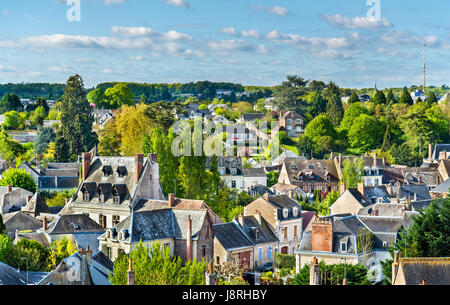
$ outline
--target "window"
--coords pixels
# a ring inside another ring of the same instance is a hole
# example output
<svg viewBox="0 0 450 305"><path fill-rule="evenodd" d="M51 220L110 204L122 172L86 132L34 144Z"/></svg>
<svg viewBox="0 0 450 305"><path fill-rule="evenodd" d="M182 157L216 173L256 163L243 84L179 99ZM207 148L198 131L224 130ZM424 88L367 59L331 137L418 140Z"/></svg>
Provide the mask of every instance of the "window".
<svg viewBox="0 0 450 305"><path fill-rule="evenodd" d="M384 241L383 242L383 248L387 248L388 244L388 242Z"/></svg>
<svg viewBox="0 0 450 305"><path fill-rule="evenodd" d="M116 226L120 221L120 216L117 216L116 215L112 216L113 227L114 226Z"/></svg>
<svg viewBox="0 0 450 305"><path fill-rule="evenodd" d="M115 193L113 197L113 200L115 204L120 204L120 197L118 193Z"/></svg>
<svg viewBox="0 0 450 305"><path fill-rule="evenodd" d="M109 247L107 247L107 254L108 258L112 259L112 249Z"/></svg>
<svg viewBox="0 0 450 305"><path fill-rule="evenodd" d="M295 207L293 209L293 216L296 217L298 216L298 209L299 208Z"/></svg>
<svg viewBox="0 0 450 305"><path fill-rule="evenodd" d="M288 218L288 209L283 209L283 218Z"/></svg>
<svg viewBox="0 0 450 305"><path fill-rule="evenodd" d="M233 180L232 182L231 180L231 184L232 188L236 188L236 181Z"/></svg>
<svg viewBox="0 0 450 305"><path fill-rule="evenodd" d="M101 189L100 188L98 194L99 198L99 202L104 203L105 201L105 196Z"/></svg>
<svg viewBox="0 0 450 305"><path fill-rule="evenodd" d="M345 242L341 242L341 252L347 252L347 243Z"/></svg>
<svg viewBox="0 0 450 305"><path fill-rule="evenodd" d="M237 173L237 169L235 168L231 168L231 173L232 175L236 175Z"/></svg>
<svg viewBox="0 0 450 305"><path fill-rule="evenodd" d="M292 119L287 119L287 123L292 123Z"/></svg>
<svg viewBox="0 0 450 305"><path fill-rule="evenodd" d="M201 248L201 252L203 257L207 256L206 255L206 247L204 244Z"/></svg>
<svg viewBox="0 0 450 305"><path fill-rule="evenodd" d="M292 126L290 125L288 125L287 128L287 130L292 130Z"/></svg>
<svg viewBox="0 0 450 305"><path fill-rule="evenodd" d="M268 246L267 253L267 257L269 260L272 259L272 246Z"/></svg>
<svg viewBox="0 0 450 305"><path fill-rule="evenodd" d="M297 119L296 121L297 123L301 123L301 119Z"/></svg>
<svg viewBox="0 0 450 305"><path fill-rule="evenodd" d="M218 256L216 256L216 264L218 264L219 266L220 262L220 257Z"/></svg>
<svg viewBox="0 0 450 305"><path fill-rule="evenodd" d="M89 195L89 193L86 189L83 193L83 200L87 202L88 201L90 200Z"/></svg>
<svg viewBox="0 0 450 305"><path fill-rule="evenodd" d="M297 238L297 225L295 225L294 228L294 238Z"/></svg>
<svg viewBox="0 0 450 305"><path fill-rule="evenodd" d="M258 261L262 261L263 259L263 248L261 247L259 248L258 249Z"/></svg>
<svg viewBox="0 0 450 305"><path fill-rule="evenodd" d="M105 215L101 215L100 213L99 218L99 224L104 228L106 228L107 224L106 225L107 221L107 217Z"/></svg>
<svg viewBox="0 0 450 305"><path fill-rule="evenodd" d="M283 228L284 234L284 239L286 240L288 237L288 232L287 227L285 227Z"/></svg>

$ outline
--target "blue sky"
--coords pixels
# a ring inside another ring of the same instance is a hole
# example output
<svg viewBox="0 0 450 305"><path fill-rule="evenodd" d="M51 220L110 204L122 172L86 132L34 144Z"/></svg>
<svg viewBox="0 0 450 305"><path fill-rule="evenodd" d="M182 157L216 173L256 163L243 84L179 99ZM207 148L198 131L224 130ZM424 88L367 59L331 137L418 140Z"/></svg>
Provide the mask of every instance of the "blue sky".
<svg viewBox="0 0 450 305"><path fill-rule="evenodd" d="M428 83L434 85L450 84L450 8L447 0L380 0L380 19L367 18L367 11L374 5L367 5L366 0L125 0L81 0L81 21L69 22L65 14L70 9L65 0L0 0L0 83L17 82L65 82L69 75L80 74L88 87L107 81L162 82L172 83L203 80L236 82L246 85L278 85L287 75L295 74L311 79L336 82L343 87L371 87L376 83L379 88L417 84L422 84L423 43L427 41Z"/></svg>

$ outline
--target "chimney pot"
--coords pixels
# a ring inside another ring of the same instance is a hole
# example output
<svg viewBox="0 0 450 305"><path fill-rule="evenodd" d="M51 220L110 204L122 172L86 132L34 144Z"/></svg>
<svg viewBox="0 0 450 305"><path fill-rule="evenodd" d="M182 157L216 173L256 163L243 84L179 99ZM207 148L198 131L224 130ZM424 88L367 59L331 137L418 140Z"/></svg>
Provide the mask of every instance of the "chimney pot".
<svg viewBox="0 0 450 305"><path fill-rule="evenodd" d="M171 193L171 194L168 195L168 205L170 208L174 207L175 197L175 195Z"/></svg>
<svg viewBox="0 0 450 305"><path fill-rule="evenodd" d="M48 217L44 216L43 221L43 230L44 232L47 231L48 227L48 223L47 218Z"/></svg>
<svg viewBox="0 0 450 305"><path fill-rule="evenodd" d="M365 196L365 186L363 181L362 181L359 183L358 184L357 188L359 192L360 192L362 196Z"/></svg>
<svg viewBox="0 0 450 305"><path fill-rule="evenodd" d="M187 248L187 252L186 261L192 261L192 222L191 215L189 215L187 222L187 244L186 242Z"/></svg>
<svg viewBox="0 0 450 305"><path fill-rule="evenodd" d="M294 197L293 192L294 194L293 190L289 190L288 194L289 198L293 199Z"/></svg>
<svg viewBox="0 0 450 305"><path fill-rule="evenodd" d="M127 284L130 285L135 285L135 271L133 269L132 259L130 256L129 263L129 270L127 272Z"/></svg>
<svg viewBox="0 0 450 305"><path fill-rule="evenodd" d="M240 215L239 213L238 220L238 221L241 227L244 227L244 217L242 213Z"/></svg>

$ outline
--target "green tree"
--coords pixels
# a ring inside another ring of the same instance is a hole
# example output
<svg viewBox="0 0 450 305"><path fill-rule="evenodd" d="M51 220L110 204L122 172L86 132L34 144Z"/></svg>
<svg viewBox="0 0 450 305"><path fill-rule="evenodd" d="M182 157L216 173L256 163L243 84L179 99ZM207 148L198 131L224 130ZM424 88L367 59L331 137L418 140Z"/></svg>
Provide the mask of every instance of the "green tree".
<svg viewBox="0 0 450 305"><path fill-rule="evenodd" d="M305 129L305 136L306 136L315 142L321 137L324 136L329 136L333 139L337 139L337 133L332 122L331 121L327 116L323 115L319 115L308 124Z"/></svg>
<svg viewBox="0 0 450 305"><path fill-rule="evenodd" d="M5 129L23 129L25 128L26 120L26 115L23 113L19 113L15 111L12 111L4 113L5 122L4 120L3 127Z"/></svg>
<svg viewBox="0 0 450 305"><path fill-rule="evenodd" d="M37 126L42 126L47 115L45 110L43 106L40 106L36 108L33 114L30 118L31 122L32 125Z"/></svg>
<svg viewBox="0 0 450 305"><path fill-rule="evenodd" d="M158 241L145 248L141 241L138 246L133 249L128 255L122 254L114 263L113 273L109 275L110 280L113 285L127 285L127 273L130 257L133 262L133 269L135 272L135 285L201 285L205 283L204 272L206 266L205 262L189 261L183 268L181 258L170 255L170 248L162 246Z"/></svg>
<svg viewBox="0 0 450 305"><path fill-rule="evenodd" d="M396 100L394 95L392 89L389 89L387 94L386 95L386 101L388 105L391 104L397 103L396 102Z"/></svg>
<svg viewBox="0 0 450 305"><path fill-rule="evenodd" d="M105 99L105 96L103 92L100 88L96 88L88 93L86 97L90 104L95 104L97 108L109 108L109 105Z"/></svg>
<svg viewBox="0 0 450 305"><path fill-rule="evenodd" d="M357 233L357 251L363 255L363 265L366 265L367 257L368 254L372 251L374 244L374 237L373 233L368 230L367 228L362 228L364 229L359 229Z"/></svg>
<svg viewBox="0 0 450 305"><path fill-rule="evenodd" d="M14 168L10 168L4 172L1 180L0 181L0 186L6 186L9 184L14 187L19 187L29 191L35 194L37 186L35 182L31 175L23 169Z"/></svg>
<svg viewBox="0 0 450 305"><path fill-rule="evenodd" d="M340 124L340 130L344 130L349 131L353 124L356 119L357 118L362 114L370 115L369 114L369 112L367 108L363 106L361 102L357 102L353 103L345 110L343 118Z"/></svg>
<svg viewBox="0 0 450 305"><path fill-rule="evenodd" d="M411 95L408 90L404 90L401 95L399 99L399 103L403 104L412 105L414 104L413 100L411 96Z"/></svg>
<svg viewBox="0 0 450 305"><path fill-rule="evenodd" d="M46 100L44 97L38 97L35 104L37 110L38 107L43 107L44 110L46 114L45 116L47 116L50 110Z"/></svg>
<svg viewBox="0 0 450 305"><path fill-rule="evenodd" d="M109 109L119 109L122 105L135 106L134 97L132 92L124 83L119 83L114 86L115 87L109 88L105 91L104 96L106 103Z"/></svg>
<svg viewBox="0 0 450 305"><path fill-rule="evenodd" d="M376 105L385 105L387 100L387 99L383 91L379 91L377 90L373 98L372 102Z"/></svg>
<svg viewBox="0 0 450 305"><path fill-rule="evenodd" d="M13 93L9 93L4 95L2 99L0 99L0 113L4 113L10 111L16 111L18 112L23 111L23 105L18 95Z"/></svg>
<svg viewBox="0 0 450 305"><path fill-rule="evenodd" d="M17 157L25 152L22 145L17 141L9 138L5 130L0 131L0 154L4 160L8 161L12 161Z"/></svg>
<svg viewBox="0 0 450 305"><path fill-rule="evenodd" d="M70 239L65 236L63 236L60 240L56 240L52 242L52 243L49 247L49 251L50 251L48 259L48 270L52 270L62 262L63 260L77 252L78 248L76 244Z"/></svg>
<svg viewBox="0 0 450 305"><path fill-rule="evenodd" d="M157 154L158 158L159 168L160 181L163 192L166 195L170 193L181 195L180 190L177 189L177 185L178 179L177 175L179 166L179 159L172 154L171 146L176 136L170 128L168 135L160 128L158 127L153 130L151 141L153 146L152 148L152 152Z"/></svg>
<svg viewBox="0 0 450 305"><path fill-rule="evenodd" d="M56 155L59 156L58 162L64 162L75 161L82 152L90 151L94 146L98 144L98 138L96 133L92 131L92 126L94 119L92 109L86 98L86 94L82 79L78 74L70 77L67 82L61 105L61 132L57 133L56 148L57 152ZM62 137L66 145L63 145L57 140ZM67 144L69 150L65 153L60 150L65 149Z"/></svg>
<svg viewBox="0 0 450 305"><path fill-rule="evenodd" d="M279 173L278 171L271 171L273 172L269 172L265 175L267 175L267 187L270 188L276 184L278 183Z"/></svg>
<svg viewBox="0 0 450 305"><path fill-rule="evenodd" d="M378 121L374 117L364 114L362 114L354 120L353 124L348 133L348 137L349 143L351 147L355 152L360 153L366 152L370 150L381 146L381 143L383 135L383 128Z"/></svg>
<svg viewBox="0 0 450 305"><path fill-rule="evenodd" d="M6 228L3 222L3 219L1 213L0 215L0 235L5 233L6 232Z"/></svg>
<svg viewBox="0 0 450 305"><path fill-rule="evenodd" d="M23 271L27 270L31 272L43 272L48 271L47 266L49 255L49 251L42 245L36 241L23 238L14 246L10 254L6 260L8 265L12 267Z"/></svg>
<svg viewBox="0 0 450 305"><path fill-rule="evenodd" d="M402 253L402 257L448 257L450 254L450 198L446 198L442 200L440 205L438 201L433 201L429 206L422 211L419 211L420 215L413 218L413 223L407 232L401 232L399 238L392 249ZM405 242L406 244L406 254L405 251Z"/></svg>
<svg viewBox="0 0 450 305"><path fill-rule="evenodd" d="M309 81L299 76L289 75L291 76L287 76L287 80L282 82L281 86L277 87L275 91L275 99L274 103L276 104L278 108L284 110L293 111L297 110L299 100L307 91L306 87Z"/></svg>
<svg viewBox="0 0 450 305"><path fill-rule="evenodd" d="M327 103L326 106L326 113L327 115L330 119L335 127L338 127L343 117L344 111L343 107L342 102L339 96L335 95L329 98Z"/></svg>
<svg viewBox="0 0 450 305"><path fill-rule="evenodd" d="M63 163L68 161L71 157L69 154L69 149L70 149L68 141L62 135L62 131L58 130L56 134L55 147L55 151L54 158L56 162L58 162Z"/></svg>
<svg viewBox="0 0 450 305"><path fill-rule="evenodd" d="M351 104L355 103L360 102L360 100L358 94L357 95L356 91L352 91L352 93L349 98L347 103L351 105Z"/></svg>
<svg viewBox="0 0 450 305"><path fill-rule="evenodd" d="M416 166L421 162L422 162L421 158L415 154L413 152L409 146L405 143L398 145L394 143L391 148L390 153L396 165L404 165L412 167Z"/></svg>
<svg viewBox="0 0 450 305"><path fill-rule="evenodd" d="M426 103L430 106L431 106L437 103L437 98L434 92L433 91L429 91L427 95L428 99L427 97Z"/></svg>
<svg viewBox="0 0 450 305"><path fill-rule="evenodd" d="M6 228L3 228L3 232L1 226L3 224L1 221L1 214L0 216L0 262L6 263L7 262L13 248L13 242L8 236L5 232Z"/></svg>
<svg viewBox="0 0 450 305"><path fill-rule="evenodd" d="M34 148L36 154L44 154L49 146L50 142L54 142L56 138L56 135L53 129L54 128L47 127L45 128L41 128L39 131L35 141Z"/></svg>
<svg viewBox="0 0 450 305"><path fill-rule="evenodd" d="M333 190L325 197L325 199L321 201L316 204L316 210L320 216L325 216L330 214L330 206L339 198L340 194L340 193Z"/></svg>
<svg viewBox="0 0 450 305"><path fill-rule="evenodd" d="M316 145L314 141L312 139L305 135L300 135L297 144L297 150L300 156L304 156L308 158L312 158L314 156L315 158L314 152L316 149Z"/></svg>
<svg viewBox="0 0 450 305"><path fill-rule="evenodd" d="M347 188L356 188L357 186L361 181L364 169L364 162L362 158L356 158L352 160L354 161L350 161L350 159L345 159L342 164L343 164L343 170L342 168L343 177L342 179L345 183Z"/></svg>

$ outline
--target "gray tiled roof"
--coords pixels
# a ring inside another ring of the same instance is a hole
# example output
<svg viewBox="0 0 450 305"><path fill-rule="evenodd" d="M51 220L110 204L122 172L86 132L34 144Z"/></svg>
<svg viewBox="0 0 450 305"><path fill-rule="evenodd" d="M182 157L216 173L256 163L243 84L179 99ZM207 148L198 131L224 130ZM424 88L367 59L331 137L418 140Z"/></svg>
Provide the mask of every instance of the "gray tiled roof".
<svg viewBox="0 0 450 305"><path fill-rule="evenodd" d="M94 221L88 216L84 214L80 214L78 215L61 215L54 221L48 226L46 233L51 234L68 234L94 232L103 232L106 230Z"/></svg>
<svg viewBox="0 0 450 305"><path fill-rule="evenodd" d="M257 219L253 216L244 216L244 228L242 228L247 236L254 244L258 244L271 243L279 241L279 239L275 235L270 228L268 223L261 216L261 224L258 223ZM255 230L258 230L258 240L256 237Z"/></svg>
<svg viewBox="0 0 450 305"><path fill-rule="evenodd" d="M215 234L215 236L222 246L227 250L238 248L252 247L253 245L252 241L248 238L235 222L229 222L231 223L217 224L213 225Z"/></svg>
<svg viewBox="0 0 450 305"><path fill-rule="evenodd" d="M446 257L447 258L401 258L399 267L403 269L403 272L406 285L421 285L423 280L426 280L426 285L450 285L450 258Z"/></svg>
<svg viewBox="0 0 450 305"><path fill-rule="evenodd" d="M448 179L436 187L431 190L430 192L435 193L449 194L450 190L450 178Z"/></svg>
<svg viewBox="0 0 450 305"><path fill-rule="evenodd" d="M25 277L15 269L12 267L1 262L0 263L0 285L26 285L26 277Z"/></svg>
<svg viewBox="0 0 450 305"><path fill-rule="evenodd" d="M266 177L266 174L263 168L243 168L243 176L246 177Z"/></svg>

